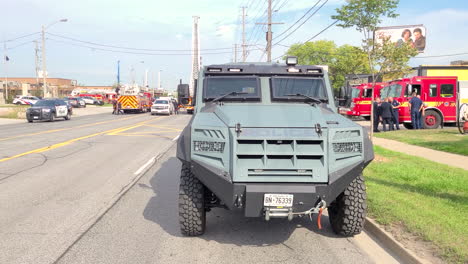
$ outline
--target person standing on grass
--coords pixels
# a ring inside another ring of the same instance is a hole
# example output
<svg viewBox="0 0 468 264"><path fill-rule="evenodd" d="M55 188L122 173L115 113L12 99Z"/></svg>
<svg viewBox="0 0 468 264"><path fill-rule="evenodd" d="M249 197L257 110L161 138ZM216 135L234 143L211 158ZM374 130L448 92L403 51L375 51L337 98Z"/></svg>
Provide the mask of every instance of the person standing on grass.
<svg viewBox="0 0 468 264"><path fill-rule="evenodd" d="M392 97L389 97L389 101L392 106L393 110L392 117L393 124L392 126L393 130L400 130L399 125L399 113L400 103Z"/></svg>
<svg viewBox="0 0 468 264"><path fill-rule="evenodd" d="M425 128L424 127L423 122L424 124L425 108L425 103L421 100L422 104L421 108L419 112L420 128L421 129ZM420 95L417 95L417 96L420 100L421 98Z"/></svg>
<svg viewBox="0 0 468 264"><path fill-rule="evenodd" d="M413 92L411 100L409 101L409 105L411 116L411 118L413 129L421 129L421 112L423 108L423 103L421 99L417 96L416 92Z"/></svg>
<svg viewBox="0 0 468 264"><path fill-rule="evenodd" d="M380 107L381 103L381 99L378 97L374 99L373 106L373 132L380 132L380 130L378 128L381 117L381 109Z"/></svg>
<svg viewBox="0 0 468 264"><path fill-rule="evenodd" d="M389 102L389 98L386 98L382 103L380 107L381 107L381 114L383 127L383 131L386 132L387 130L387 125L389 126L388 128L389 130L393 130L393 124L392 120L393 114L393 110L392 106Z"/></svg>

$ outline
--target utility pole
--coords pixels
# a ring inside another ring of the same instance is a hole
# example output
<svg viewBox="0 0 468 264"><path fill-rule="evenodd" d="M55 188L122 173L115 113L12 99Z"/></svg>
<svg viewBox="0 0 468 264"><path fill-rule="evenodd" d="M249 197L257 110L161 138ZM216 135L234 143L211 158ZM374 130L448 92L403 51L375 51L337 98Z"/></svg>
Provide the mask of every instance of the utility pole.
<svg viewBox="0 0 468 264"><path fill-rule="evenodd" d="M4 42L4 57L3 57L5 73L5 92L4 90L5 96L5 103L8 102L8 71L7 64L8 58L6 53L7 49L6 42Z"/></svg>
<svg viewBox="0 0 468 264"><path fill-rule="evenodd" d="M158 73L158 89L161 89L161 70L159 70Z"/></svg>
<svg viewBox="0 0 468 264"><path fill-rule="evenodd" d="M237 44L234 44L234 63L237 63Z"/></svg>
<svg viewBox="0 0 468 264"><path fill-rule="evenodd" d="M49 93L47 85L47 77L46 58L45 38L46 29L58 23L62 22L66 22L69 20L67 19L61 19L59 20L48 25L49 26L42 25L42 32L41 30L42 36L42 70L44 97L50 97L50 93Z"/></svg>
<svg viewBox="0 0 468 264"><path fill-rule="evenodd" d="M38 41L35 40L34 42L35 44L35 64L36 82L36 91L39 92L39 75L38 75L40 70L39 61L39 52Z"/></svg>
<svg viewBox="0 0 468 264"><path fill-rule="evenodd" d="M190 81L189 91L191 96L193 96L194 92L195 81L198 77L201 62L200 53L199 31L198 22L200 18L199 16L193 16L193 21L192 42L192 71Z"/></svg>
<svg viewBox="0 0 468 264"><path fill-rule="evenodd" d="M245 30L245 23L246 11L245 13L246 6L242 7L242 62L245 62L246 60L246 47ZM271 3L271 0L270 1Z"/></svg>
<svg viewBox="0 0 468 264"><path fill-rule="evenodd" d="M145 72L144 84L145 88L146 88L150 87L148 85L148 69L146 69Z"/></svg>
<svg viewBox="0 0 468 264"><path fill-rule="evenodd" d="M272 27L271 29L272 23L272 0L268 0L268 23L267 42L267 62L271 62L271 58L272 40Z"/></svg>
<svg viewBox="0 0 468 264"><path fill-rule="evenodd" d="M118 60L117 63L117 86L120 87L120 60Z"/></svg>
<svg viewBox="0 0 468 264"><path fill-rule="evenodd" d="M46 56L45 39L45 27L43 24L42 29L42 68L43 86L43 97L49 97L48 93L47 80L46 60Z"/></svg>
<svg viewBox="0 0 468 264"><path fill-rule="evenodd" d="M271 62L271 57L272 57L271 53L272 49L272 25L275 24L284 24L282 23L276 23L272 22L272 0L268 0L268 7L267 11L268 17L268 22L266 23L255 23L258 25L266 25L268 26L268 30L266 34L267 46L266 45L267 58L267 62Z"/></svg>

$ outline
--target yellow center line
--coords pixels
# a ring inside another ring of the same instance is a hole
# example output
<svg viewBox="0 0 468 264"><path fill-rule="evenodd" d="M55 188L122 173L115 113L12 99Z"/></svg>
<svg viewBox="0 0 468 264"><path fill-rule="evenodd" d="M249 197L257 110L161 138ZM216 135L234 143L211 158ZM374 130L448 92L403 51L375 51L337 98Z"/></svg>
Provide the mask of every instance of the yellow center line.
<svg viewBox="0 0 468 264"><path fill-rule="evenodd" d="M109 135L115 132L121 131L125 131L133 128L141 126L148 122L155 120L153 119L149 120L138 123L135 125L129 127L127 126L96 133L81 137L75 138L70 140L55 144L45 147L40 148L12 156L1 159L0 158L0 162L4 162L10 160L21 157L31 154L41 153L47 151L61 147L69 145L80 140L81 140L93 137L104 134L109 134Z"/></svg>
<svg viewBox="0 0 468 264"><path fill-rule="evenodd" d="M136 118L140 116L131 116L133 117L128 117L120 119L114 120L104 121L88 124L72 127L59 129L49 130L33 133L28 134L24 134L10 137L2 138L0 138L0 141L4 141L6 140L18 138L23 137L38 135L52 133L70 130L72 129L79 128L87 127L97 125L114 122L126 120Z"/></svg>

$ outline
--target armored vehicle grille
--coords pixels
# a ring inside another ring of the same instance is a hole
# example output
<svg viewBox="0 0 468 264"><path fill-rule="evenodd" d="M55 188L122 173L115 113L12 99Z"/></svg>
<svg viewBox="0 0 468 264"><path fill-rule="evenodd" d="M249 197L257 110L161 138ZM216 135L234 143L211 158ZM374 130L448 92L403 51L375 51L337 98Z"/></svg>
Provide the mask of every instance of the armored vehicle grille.
<svg viewBox="0 0 468 264"><path fill-rule="evenodd" d="M238 139L235 143L235 168L240 176L239 179L243 181L255 181L262 182L266 181L279 182L309 182L314 181L317 176L326 173L325 148L325 144L323 140L309 140L287 139L289 140L273 139L262 140L254 139Z"/></svg>

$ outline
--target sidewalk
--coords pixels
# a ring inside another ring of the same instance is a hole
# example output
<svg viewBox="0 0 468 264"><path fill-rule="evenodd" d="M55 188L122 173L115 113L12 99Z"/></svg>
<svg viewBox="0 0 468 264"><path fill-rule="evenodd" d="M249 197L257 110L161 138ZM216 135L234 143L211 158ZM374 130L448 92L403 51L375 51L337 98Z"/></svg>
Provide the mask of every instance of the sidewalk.
<svg viewBox="0 0 468 264"><path fill-rule="evenodd" d="M373 139L373 143L378 146L383 147L390 150L399 152L423 158L439 163L445 164L450 166L464 169L468 171L468 157L460 155L439 151L417 146L404 143L398 141L380 138L374 137Z"/></svg>

